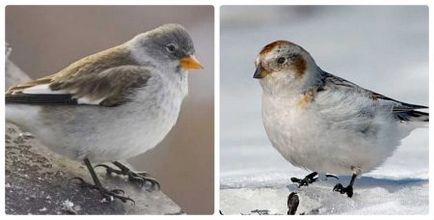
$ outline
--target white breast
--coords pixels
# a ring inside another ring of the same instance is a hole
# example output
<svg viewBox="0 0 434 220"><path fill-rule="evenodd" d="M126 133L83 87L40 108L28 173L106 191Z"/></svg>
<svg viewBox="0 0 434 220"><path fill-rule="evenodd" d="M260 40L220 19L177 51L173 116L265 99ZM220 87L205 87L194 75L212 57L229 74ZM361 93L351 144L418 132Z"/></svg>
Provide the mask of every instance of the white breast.
<svg viewBox="0 0 434 220"><path fill-rule="evenodd" d="M361 168L363 173L369 171L380 165L386 158L390 156L399 144L403 137L396 135L398 126L386 117L382 119L381 115L372 121L376 123L373 127L378 130L376 135L364 135L356 129L360 122L350 120L343 123L335 122L321 114L321 110L315 104L307 107L301 107L297 105L297 97L279 98L263 94L263 122L268 136L274 147L290 162L296 166L305 168L312 171L316 171L325 173L346 174L351 174L352 167L356 167ZM343 110L348 107L344 106L336 106L335 111Z"/></svg>

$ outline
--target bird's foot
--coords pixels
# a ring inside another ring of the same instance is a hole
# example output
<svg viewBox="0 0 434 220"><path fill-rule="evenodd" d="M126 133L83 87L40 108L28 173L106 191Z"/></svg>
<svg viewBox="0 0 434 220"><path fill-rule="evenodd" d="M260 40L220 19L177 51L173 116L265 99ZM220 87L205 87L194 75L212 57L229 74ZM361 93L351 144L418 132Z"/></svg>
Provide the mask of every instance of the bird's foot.
<svg viewBox="0 0 434 220"><path fill-rule="evenodd" d="M340 178L335 175L331 174L326 174L325 176L327 181L329 177L330 178L333 178L337 180L340 180L338 179Z"/></svg>
<svg viewBox="0 0 434 220"><path fill-rule="evenodd" d="M318 178L318 173L316 172L314 172L301 179L294 177L291 178L291 181L295 183L299 183L298 184L299 189L301 186L307 186L312 183L316 181Z"/></svg>
<svg viewBox="0 0 434 220"><path fill-rule="evenodd" d="M135 184L141 188L145 186L148 186L145 188L149 191L159 190L160 189L160 185L158 181L147 173L145 172L135 172L131 170L127 167L123 165L122 166L118 166L119 170L104 164L100 164L95 167L104 167L106 170L106 172L109 176L113 173L123 176L127 176L130 182Z"/></svg>
<svg viewBox="0 0 434 220"><path fill-rule="evenodd" d="M343 187L343 185L339 183L339 184L336 185L333 189L333 191L340 192L342 194L347 194L347 196L351 198L353 195L353 187L350 185L346 187Z"/></svg>
<svg viewBox="0 0 434 220"><path fill-rule="evenodd" d="M125 203L128 201L133 202L131 203L136 204L134 200L128 197L124 196L125 195L125 191L121 189L117 189L109 190L103 187L97 185L91 184L79 177L75 177L71 179L71 181L75 180L78 181L78 185L83 188L95 189L99 191L103 197L103 201L108 202L110 202L114 200L114 199L118 199Z"/></svg>

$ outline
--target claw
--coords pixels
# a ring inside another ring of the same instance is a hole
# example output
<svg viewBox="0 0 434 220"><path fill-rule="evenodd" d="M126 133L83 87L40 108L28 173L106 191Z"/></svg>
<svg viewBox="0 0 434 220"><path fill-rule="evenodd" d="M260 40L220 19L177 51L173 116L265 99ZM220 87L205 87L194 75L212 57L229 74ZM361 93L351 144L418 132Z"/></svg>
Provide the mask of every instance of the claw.
<svg viewBox="0 0 434 220"><path fill-rule="evenodd" d="M334 178L338 180L340 179L335 175L331 174L326 174L326 176L325 174L326 178Z"/></svg>
<svg viewBox="0 0 434 220"><path fill-rule="evenodd" d="M313 172L305 177L306 178L301 179L294 177L291 178L291 181L295 183L298 183L298 188L300 188L302 186L307 186L312 183L316 181L318 178L318 174L317 172Z"/></svg>
<svg viewBox="0 0 434 220"><path fill-rule="evenodd" d="M74 180L78 180L80 183L79 184L85 183L85 181L80 177L74 177L69 180L70 183L74 181Z"/></svg>
<svg viewBox="0 0 434 220"><path fill-rule="evenodd" d="M93 168L102 167L103 167L107 169L108 169L112 168L107 165L103 164L99 164L97 165Z"/></svg>
<svg viewBox="0 0 434 220"><path fill-rule="evenodd" d="M109 191L104 189L101 190L103 191L100 191L102 195L106 200L111 202L112 201L115 199L118 199L125 203L129 201L133 203L133 205L135 205L135 201L132 199L131 198L120 195L113 191L118 191L117 189ZM122 189L121 191L123 191Z"/></svg>
<svg viewBox="0 0 434 220"><path fill-rule="evenodd" d="M353 187L350 185L346 187L343 187L343 185L339 183L333 188L333 192L334 191L338 192L342 194L347 194L347 196L351 198L353 195Z"/></svg>
<svg viewBox="0 0 434 220"><path fill-rule="evenodd" d="M125 191L121 189L114 189L110 191L116 194L120 194L125 195Z"/></svg>
<svg viewBox="0 0 434 220"><path fill-rule="evenodd" d="M343 188L344 188L342 184L339 183L335 185L333 189L333 191L341 192Z"/></svg>
<svg viewBox="0 0 434 220"><path fill-rule="evenodd" d="M295 183L300 183L302 179L296 178L297 177L293 177L292 176L291 181Z"/></svg>
<svg viewBox="0 0 434 220"><path fill-rule="evenodd" d="M124 165L119 162L114 162L112 163L120 169L118 170L104 164L100 164L96 166L95 167L95 168L100 167L102 167L106 169L107 174L111 174L114 173L118 175L120 175L127 176L129 181L133 183L135 183L141 188L145 186L145 185L149 185L151 186L147 187L147 191L159 190L160 189L160 185L156 179L152 177L146 172L135 172L131 171L128 167Z"/></svg>
<svg viewBox="0 0 434 220"><path fill-rule="evenodd" d="M151 185L148 191L152 191L156 189L160 190L160 185L156 179L148 176L142 176L138 174L131 171L129 171L127 175L128 175L128 177L129 181L137 183L142 187L145 186L146 183L150 183Z"/></svg>
<svg viewBox="0 0 434 220"><path fill-rule="evenodd" d="M123 174L122 171L118 170L117 170L107 165L103 164L99 164L95 166L95 168L100 167L102 167L106 169L106 174L111 175L113 173L115 173L119 175Z"/></svg>
<svg viewBox="0 0 434 220"><path fill-rule="evenodd" d="M118 199L125 203L125 202L130 201L135 205L135 201L132 199L122 195L125 195L125 191L121 189L118 189L108 190L104 188L101 188L97 186L86 182L83 178L79 177L74 177L70 179L70 182L77 181L78 181L78 183L82 188L86 188L95 189L99 191L103 197L104 198L108 201L113 201L114 199Z"/></svg>
<svg viewBox="0 0 434 220"><path fill-rule="evenodd" d="M74 177L72 178L68 181L73 182L75 180L79 181L78 182L78 185L83 188L87 188L85 187L89 188L94 189L98 188L94 185L87 183L83 178L79 177Z"/></svg>
<svg viewBox="0 0 434 220"><path fill-rule="evenodd" d="M357 176L358 175L354 173L351 178L350 184L346 187L343 187L342 184L338 183L333 189L333 191L336 191L341 193L342 194L347 194L347 196L351 198L353 195L353 185L355 180Z"/></svg>
<svg viewBox="0 0 434 220"><path fill-rule="evenodd" d="M135 173L138 175L145 176L150 176L150 174L146 172L141 171L143 172L139 172Z"/></svg>

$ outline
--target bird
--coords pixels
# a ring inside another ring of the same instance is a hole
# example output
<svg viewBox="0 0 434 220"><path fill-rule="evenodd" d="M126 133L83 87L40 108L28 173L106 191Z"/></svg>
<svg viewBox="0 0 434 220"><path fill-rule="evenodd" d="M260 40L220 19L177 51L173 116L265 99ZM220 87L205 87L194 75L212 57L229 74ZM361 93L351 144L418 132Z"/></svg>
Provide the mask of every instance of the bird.
<svg viewBox="0 0 434 220"><path fill-rule="evenodd" d="M262 121L267 135L273 147L288 161L293 165L312 172L304 178L291 178L292 182L298 183L299 187L314 182L320 173L324 174L351 175L350 183L345 187L339 182L332 190L353 197L353 186L357 177L378 167L397 149L402 139L408 136L414 129L427 127L429 120L429 113L418 110L428 108L427 106L405 103L364 88L356 84L327 72L321 69L307 50L296 44L285 40L278 40L268 44L261 49L255 61L256 68L253 77L258 80L262 90Z"/></svg>
<svg viewBox="0 0 434 220"><path fill-rule="evenodd" d="M129 182L137 183L142 187L147 183L153 189L160 187L158 181L145 172L135 172L119 161L141 154L153 148L162 141L177 122L183 100L188 95L188 71L202 69L203 67L196 57L193 41L187 30L181 24L165 24L137 35L127 42L82 58L53 74L10 87L5 93L6 109L6 120L19 126L33 135L54 152L74 160L83 161L90 173L94 183L87 183L81 177L76 177L81 186L88 187L98 190L104 199L118 199L124 202L135 200L123 195L124 191L120 189L109 190L102 185L91 164L111 162L116 168L103 164L97 166L105 168L108 174L114 173L128 177Z"/></svg>

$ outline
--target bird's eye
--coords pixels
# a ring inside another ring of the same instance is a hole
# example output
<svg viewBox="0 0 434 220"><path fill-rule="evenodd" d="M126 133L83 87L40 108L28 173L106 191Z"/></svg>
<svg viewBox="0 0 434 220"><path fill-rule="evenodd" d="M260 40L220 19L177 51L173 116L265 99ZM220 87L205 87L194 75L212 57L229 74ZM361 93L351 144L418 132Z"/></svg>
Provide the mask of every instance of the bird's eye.
<svg viewBox="0 0 434 220"><path fill-rule="evenodd" d="M280 57L277 59L277 63L280 64L281 64L285 63L286 59L284 57Z"/></svg>
<svg viewBox="0 0 434 220"><path fill-rule="evenodd" d="M167 45L166 46L166 50L171 53L176 52L174 51L178 48L177 47L175 44L171 43Z"/></svg>

